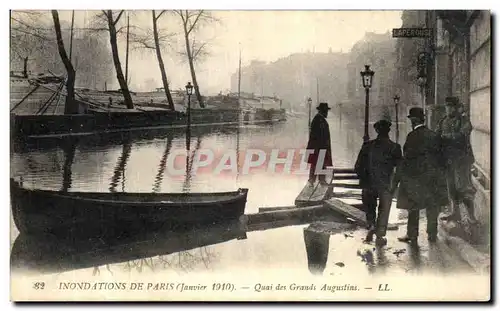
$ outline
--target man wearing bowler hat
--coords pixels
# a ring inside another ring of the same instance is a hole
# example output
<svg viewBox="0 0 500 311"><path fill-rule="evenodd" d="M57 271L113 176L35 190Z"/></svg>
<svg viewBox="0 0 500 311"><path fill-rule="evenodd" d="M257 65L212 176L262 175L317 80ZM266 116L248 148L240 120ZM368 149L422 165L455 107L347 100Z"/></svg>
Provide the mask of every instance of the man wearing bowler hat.
<svg viewBox="0 0 500 311"><path fill-rule="evenodd" d="M441 165L441 150L439 137L436 133L425 126L425 118L423 108L415 107L410 109L408 117L411 122L413 130L408 134L403 149L403 159L396 170L394 181L391 192L394 193L399 183L399 189L397 201L397 208L408 210L407 234L397 239L400 241L416 244L419 232L419 218L420 210L425 209L427 221L427 233L429 242L435 242L437 238L438 215L442 206L446 205L448 200L446 192L446 183Z"/></svg>
<svg viewBox="0 0 500 311"><path fill-rule="evenodd" d="M329 126L327 121L328 111L331 109L327 103L320 103L317 108L318 112L311 122L311 127L309 135L309 140L307 145L307 149L313 151L313 153L309 155L307 163L311 164L309 178L310 183L314 185L317 175L320 183L326 184L326 176L321 173L318 177L317 170L318 171L332 165L331 144ZM324 153L324 160L322 158Z"/></svg>
<svg viewBox="0 0 500 311"><path fill-rule="evenodd" d="M436 132L441 137L442 150L445 164L449 197L451 198L452 213L441 218L445 220L461 221L459 204L463 202L466 208L469 218L472 223L476 222L474 211L474 199L476 191L471 180L471 167L475 160L470 142L470 135L472 130L472 126L468 117L460 112L460 103L458 97L446 97L445 102L446 116L438 122Z"/></svg>
<svg viewBox="0 0 500 311"><path fill-rule="evenodd" d="M362 199L368 225L368 232L365 241L370 243L376 233L376 246L384 246L387 242L385 238L392 200L391 183L394 174L394 170L402 158L401 146L390 140L389 135L391 122L387 120L380 120L373 125L378 134L377 138L364 143L358 155L355 166L355 170L359 178L362 189ZM377 199L379 200L378 213L377 212Z"/></svg>

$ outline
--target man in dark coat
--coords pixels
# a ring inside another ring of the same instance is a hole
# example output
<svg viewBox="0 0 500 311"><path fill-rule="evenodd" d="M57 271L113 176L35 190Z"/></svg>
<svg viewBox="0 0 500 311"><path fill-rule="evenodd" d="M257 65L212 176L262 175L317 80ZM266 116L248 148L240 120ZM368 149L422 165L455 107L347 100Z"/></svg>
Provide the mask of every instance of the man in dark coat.
<svg viewBox="0 0 500 311"><path fill-rule="evenodd" d="M444 220L449 220L460 221L461 217L459 203L463 202L466 207L469 218L472 222L476 221L474 213L474 199L476 190L473 185L471 179L471 168L474 161L474 157L470 141L470 135L472 130L472 126L468 116L459 112L460 104L458 97L448 97L445 99L446 107L446 115L438 124L436 131L441 138L442 150L445 162L446 174L449 196L452 201L452 213L443 217Z"/></svg>
<svg viewBox="0 0 500 311"><path fill-rule="evenodd" d="M438 135L424 125L425 120L423 108L414 107L410 109L408 117L411 122L413 130L408 135L403 148L403 159L397 169L391 192L394 193L397 185L399 185L397 208L408 210L408 215L407 234L403 237L398 238L399 241L412 243L416 244L419 232L419 216L421 208L426 210L428 240L434 243L437 239L437 231L438 217L441 207L447 204L448 202L444 172L441 166L441 152L440 141Z"/></svg>
<svg viewBox="0 0 500 311"><path fill-rule="evenodd" d="M394 170L402 158L401 146L390 140L389 135L391 122L386 120L380 120L373 125L378 134L377 138L364 143L358 155L355 166L355 170L359 178L362 189L362 199L368 224L368 234L366 238L366 242L371 242L375 233L376 235L376 245L381 246L388 244L385 238L392 200L391 183L394 174ZM377 199L379 200L378 211L378 218L377 215Z"/></svg>
<svg viewBox="0 0 500 311"><path fill-rule="evenodd" d="M316 170L324 169L328 166L332 166L331 144L329 126L327 121L328 111L331 109L327 103L320 103L317 108L318 112L311 122L311 124L307 149L313 151L313 153L309 155L307 163L311 164L309 178L309 183L314 184L318 174ZM321 174L318 178L320 183L326 183L326 176ZM322 154L324 154L324 159L322 162ZM319 155L321 150L321 156Z"/></svg>

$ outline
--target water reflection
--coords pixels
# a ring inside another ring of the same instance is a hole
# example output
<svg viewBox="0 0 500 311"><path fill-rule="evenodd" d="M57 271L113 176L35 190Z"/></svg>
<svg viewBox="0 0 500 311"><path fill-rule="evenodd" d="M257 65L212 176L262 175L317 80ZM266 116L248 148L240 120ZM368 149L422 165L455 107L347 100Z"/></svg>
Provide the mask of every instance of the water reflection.
<svg viewBox="0 0 500 311"><path fill-rule="evenodd" d="M366 249L362 251L360 250L357 251L357 256L360 257L361 261L365 263L370 274L381 273L386 272L389 266L389 262L388 258L386 254L386 247L374 247L370 249Z"/></svg>
<svg viewBox="0 0 500 311"><path fill-rule="evenodd" d="M197 138L196 144L192 153L190 149L191 143L191 131L189 127L188 128L186 134L186 167L185 176L182 189L182 192L186 192L186 193L190 191L191 187L192 174L193 174L192 166L194 159L195 156L201 147L202 137L200 134Z"/></svg>
<svg viewBox="0 0 500 311"><path fill-rule="evenodd" d="M125 192L125 169L132 150L132 143L131 139L128 135L123 143L122 148L120 157L119 157L111 178L111 181L109 189L110 192L116 192L116 189L121 178L122 184L122 192Z"/></svg>
<svg viewBox="0 0 500 311"><path fill-rule="evenodd" d="M306 228L303 230L304 236L304 240L306 248L308 264L309 271L313 274L318 275L322 275L325 269L329 251L329 246L330 234L310 230Z"/></svg>
<svg viewBox="0 0 500 311"><path fill-rule="evenodd" d="M408 246L409 250L410 264L409 270L417 271L421 271L422 261L420 247L420 246L416 244L412 244Z"/></svg>
<svg viewBox="0 0 500 311"><path fill-rule="evenodd" d="M31 236L22 234L17 237L11 250L11 266L13 270L28 270L43 273L55 273L93 267L93 275L99 274L103 267L110 272L116 269L116 265L120 263L125 266L125 270L135 269L140 272L145 268L156 269L164 269L175 266L187 271L198 263L202 263L207 268L215 255L203 247L226 242L235 239L246 239L246 232L240 227L239 223L230 223L230 224L198 228L187 232L159 231L124 238L76 240L63 240L50 236Z"/></svg>
<svg viewBox="0 0 500 311"><path fill-rule="evenodd" d="M152 191L155 193L159 192L163 180L164 174L166 167L167 160L171 150L173 141L173 135L169 134L166 138L167 141L165 149L160 160L157 173L154 181Z"/></svg>
<svg viewBox="0 0 500 311"><path fill-rule="evenodd" d="M64 160L63 171L63 180L62 184L61 191L66 192L71 188L72 182L72 166L74 161L77 144L75 143L69 143L68 145L64 146L63 151L64 149L65 162Z"/></svg>

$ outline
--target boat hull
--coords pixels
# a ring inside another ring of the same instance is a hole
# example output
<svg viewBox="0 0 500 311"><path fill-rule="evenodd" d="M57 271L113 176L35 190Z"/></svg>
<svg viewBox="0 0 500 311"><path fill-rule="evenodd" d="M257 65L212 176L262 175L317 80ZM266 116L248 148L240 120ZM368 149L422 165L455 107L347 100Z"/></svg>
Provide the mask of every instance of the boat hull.
<svg viewBox="0 0 500 311"><path fill-rule="evenodd" d="M215 193L170 194L130 193L63 193L55 191L24 189L15 181L11 180L11 200L13 220L21 234L50 234L62 237L89 236L117 236L144 231L162 229L182 230L198 226L210 225L238 219L244 214L248 189L241 189L235 192ZM133 201L136 197L143 201Z"/></svg>

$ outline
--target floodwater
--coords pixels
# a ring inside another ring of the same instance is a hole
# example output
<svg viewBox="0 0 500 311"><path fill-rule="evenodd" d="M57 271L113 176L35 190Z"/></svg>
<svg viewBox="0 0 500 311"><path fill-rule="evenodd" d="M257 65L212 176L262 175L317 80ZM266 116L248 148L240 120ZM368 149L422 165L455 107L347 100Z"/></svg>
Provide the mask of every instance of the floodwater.
<svg viewBox="0 0 500 311"><path fill-rule="evenodd" d="M86 141L74 142L63 148L50 148L18 152L11 155L11 175L23 177L25 186L48 189L66 189L70 191L192 192L230 191L239 188L249 188L245 214L256 213L260 207L284 206L291 205L307 181L308 176L283 172L271 172L262 167L252 170L248 174L238 173L215 174L209 169L197 173L174 176L167 167L168 157L176 150L186 150L189 155L195 150L209 149L219 155L235 149L241 157L248 149L262 149L266 151L276 148L282 151L304 148L307 142L307 117L289 119L284 123L264 125L250 125L220 130L199 127L187 137L185 133L175 134L167 132L140 138L123 136L118 139L98 143ZM280 271L313 272L318 265L310 262L316 260L322 261L320 271L326 275L344 274L350 271L366 275L373 274L375 264L366 258L385 258L395 266L402 262L410 262L413 257L402 245L387 248L388 256L378 253L370 246L363 246L361 232L342 233L333 236L323 249L328 259L315 259L309 252L306 238L303 229L308 225L299 225L261 231L244 232L214 229L177 235L155 236L153 240L119 247L111 251L105 246L91 245L92 252L83 252L84 246L66 246L62 244L46 242L41 245L19 236L13 223L11 241L18 243L12 265L27 270L52 272L77 271L83 276L119 273L141 273L162 271L177 274L196 272L230 273L237 270L248 271ZM331 115L329 119L335 167L352 168L362 141L362 123L345 119L340 124L337 116ZM392 208L390 222L397 222L397 211ZM403 273L409 269L407 264L400 264L398 269ZM434 256L428 247L421 251L429 256ZM438 262L446 271L443 259ZM181 168L186 165L176 162Z"/></svg>

